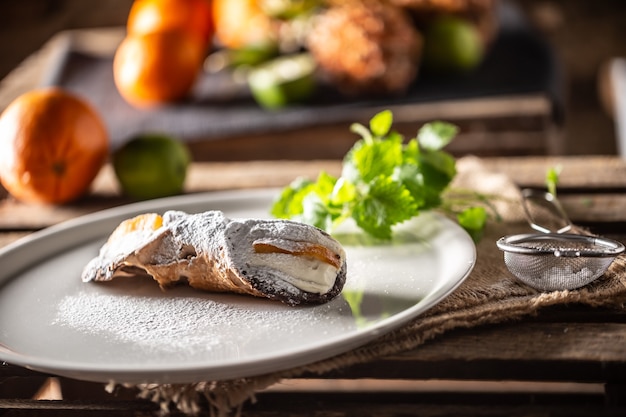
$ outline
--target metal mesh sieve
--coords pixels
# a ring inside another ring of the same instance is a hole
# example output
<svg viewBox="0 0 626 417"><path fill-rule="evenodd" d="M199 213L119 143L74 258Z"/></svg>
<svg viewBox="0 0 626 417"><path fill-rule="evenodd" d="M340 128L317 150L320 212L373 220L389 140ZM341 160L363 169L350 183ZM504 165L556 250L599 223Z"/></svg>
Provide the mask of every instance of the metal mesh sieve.
<svg viewBox="0 0 626 417"><path fill-rule="evenodd" d="M522 234L503 237L497 241L498 248L504 252L504 260L507 267L520 281L534 288L544 291L575 289L588 284L602 275L618 255L624 252L625 247L622 243L609 239L599 237L565 233L571 229L572 225L557 199L552 194L530 190L522 190L522 203L528 222L533 229L543 233Z"/></svg>
<svg viewBox="0 0 626 417"><path fill-rule="evenodd" d="M590 283L603 274L617 256L624 251L624 245L618 242L602 238L569 234L523 234L504 237L497 241L497 245L504 253L504 260L507 267L519 280L532 287L544 291L571 289L579 288Z"/></svg>

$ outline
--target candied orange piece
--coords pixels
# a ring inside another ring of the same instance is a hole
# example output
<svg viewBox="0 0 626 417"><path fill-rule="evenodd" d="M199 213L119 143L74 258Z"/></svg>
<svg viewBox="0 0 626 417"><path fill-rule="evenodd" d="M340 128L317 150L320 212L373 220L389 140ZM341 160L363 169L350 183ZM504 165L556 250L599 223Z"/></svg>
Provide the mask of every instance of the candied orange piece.
<svg viewBox="0 0 626 417"><path fill-rule="evenodd" d="M144 230L147 231L153 231L159 229L163 223L163 218L159 214L153 213L146 213L134 217L121 222L109 237L109 241L115 240L136 231Z"/></svg>

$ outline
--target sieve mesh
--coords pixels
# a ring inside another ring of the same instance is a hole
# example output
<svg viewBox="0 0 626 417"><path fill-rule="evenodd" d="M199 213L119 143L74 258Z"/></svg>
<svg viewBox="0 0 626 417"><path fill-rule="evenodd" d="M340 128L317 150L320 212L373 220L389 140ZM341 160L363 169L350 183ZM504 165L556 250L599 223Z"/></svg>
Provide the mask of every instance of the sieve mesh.
<svg viewBox="0 0 626 417"><path fill-rule="evenodd" d="M505 252L504 260L507 267L519 280L532 287L544 291L549 291L578 288L588 284L603 274L613 261L614 257L582 257L574 258L570 257L544 256Z"/></svg>
<svg viewBox="0 0 626 417"><path fill-rule="evenodd" d="M520 281L539 290L548 291L579 288L593 281L603 274L613 261L616 256L623 252L624 246L620 243L609 239L569 234L521 234L502 238L497 243L499 248L504 251L504 260L507 267Z"/></svg>

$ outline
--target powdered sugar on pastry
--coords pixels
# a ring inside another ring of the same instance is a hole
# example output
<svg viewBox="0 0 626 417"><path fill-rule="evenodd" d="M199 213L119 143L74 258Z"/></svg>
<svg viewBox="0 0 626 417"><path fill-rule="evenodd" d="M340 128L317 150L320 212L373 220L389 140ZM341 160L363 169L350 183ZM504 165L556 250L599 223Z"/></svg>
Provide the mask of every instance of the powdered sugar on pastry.
<svg viewBox="0 0 626 417"><path fill-rule="evenodd" d="M293 221L250 219L231 220L218 211L190 214L178 211L168 211L162 216L155 214L144 214L121 223L101 249L99 255L89 262L82 274L83 281L108 281L118 276L146 274L152 277L163 287L185 282L195 288L210 291L239 293L279 300L291 305L306 303L324 303L337 296L345 284L346 270L345 252L339 243L326 233L314 227Z"/></svg>

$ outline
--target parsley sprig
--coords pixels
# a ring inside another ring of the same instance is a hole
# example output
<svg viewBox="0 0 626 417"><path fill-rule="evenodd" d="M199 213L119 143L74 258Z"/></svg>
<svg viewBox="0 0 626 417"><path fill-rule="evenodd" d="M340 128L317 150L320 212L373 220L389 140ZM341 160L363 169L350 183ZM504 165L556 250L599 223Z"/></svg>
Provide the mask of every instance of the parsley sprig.
<svg viewBox="0 0 626 417"><path fill-rule="evenodd" d="M285 188L272 206L271 213L274 217L298 220L329 231L351 217L361 229L376 238L387 240L391 238L393 226L415 217L422 211L441 208L450 213L452 205L444 201L446 191L456 174L456 162L453 156L443 150L458 133L458 128L452 124L436 121L423 125L415 137L405 141L402 135L392 130L393 116L391 111L385 110L375 115L366 126L356 123L350 129L361 137L348 152L344 158L341 176L337 178L325 172L321 172L315 181L299 177ZM479 239L487 219L486 210L481 206L468 206L455 213L460 225L466 229L475 240Z"/></svg>

